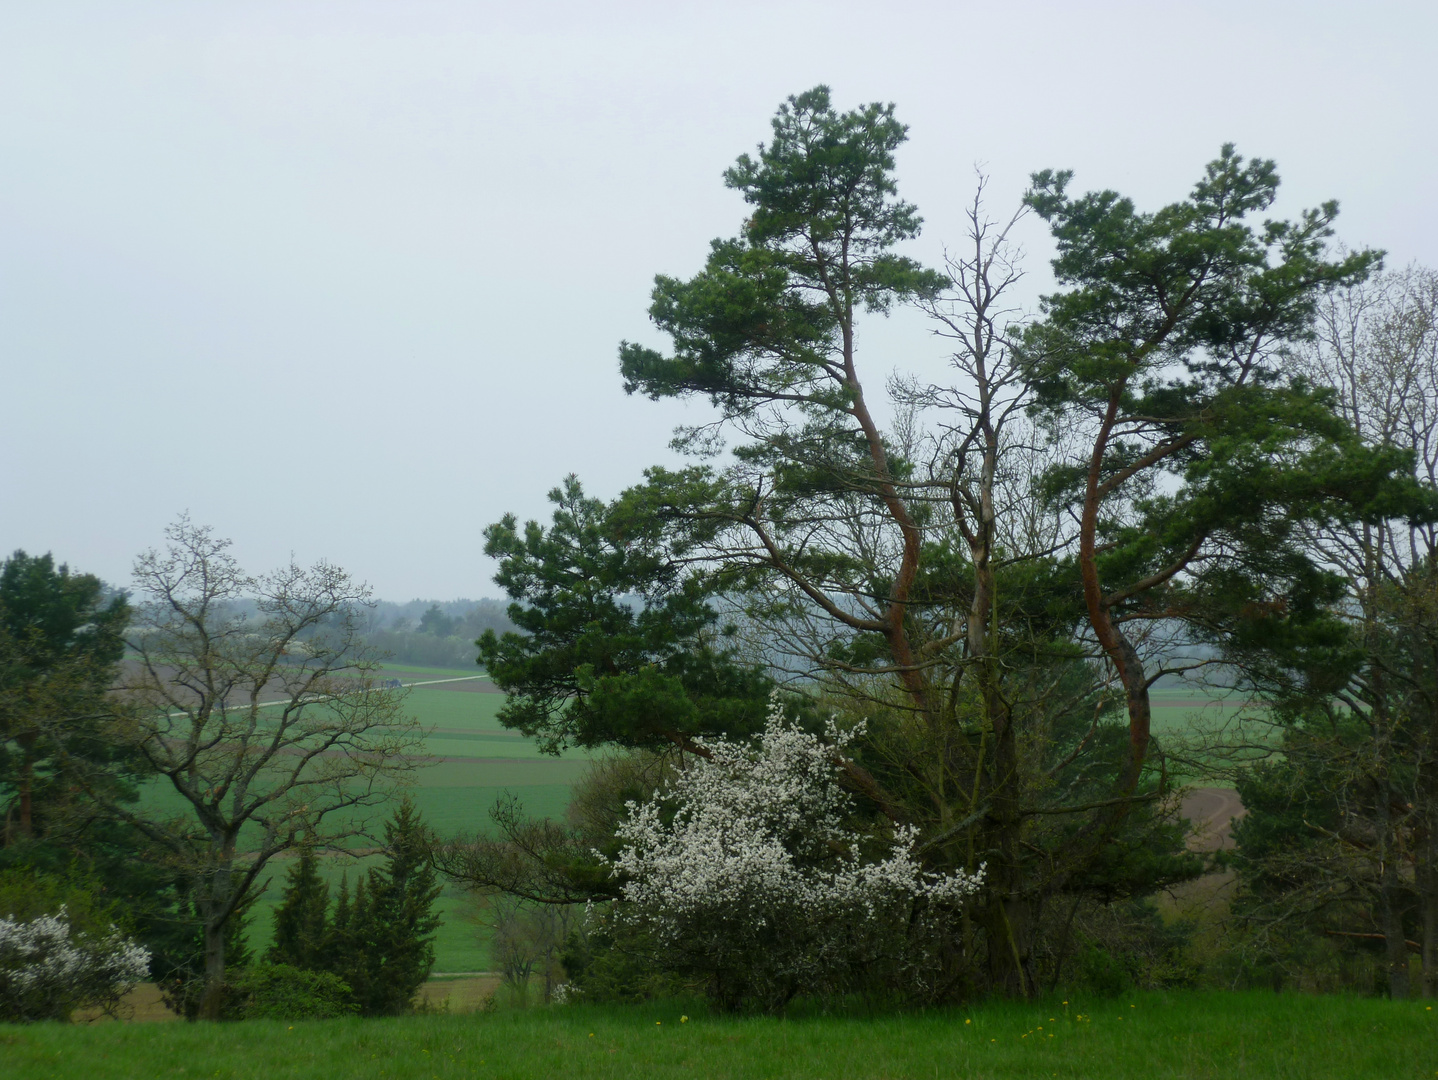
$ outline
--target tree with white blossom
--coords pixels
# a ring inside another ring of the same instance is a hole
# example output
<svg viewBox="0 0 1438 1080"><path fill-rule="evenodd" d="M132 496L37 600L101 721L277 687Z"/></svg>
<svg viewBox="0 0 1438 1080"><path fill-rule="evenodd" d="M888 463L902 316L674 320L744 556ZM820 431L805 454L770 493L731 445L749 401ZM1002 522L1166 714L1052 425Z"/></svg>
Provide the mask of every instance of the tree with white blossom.
<svg viewBox="0 0 1438 1080"><path fill-rule="evenodd" d="M925 990L934 956L933 939L979 885L983 872L939 874L924 870L915 854L916 830L900 827L876 832L855 827L856 802L839 782L846 746L862 729L840 731L831 723L822 739L787 720L776 698L764 731L753 745L716 740L699 742L702 753L667 787L642 804L632 802L617 835L624 847L607 865L623 887L614 918L646 930L657 948L656 961L674 972L703 978L710 997L726 1010L751 1005L778 1012L797 994L842 992L867 985L880 968L903 971L916 990Z"/></svg>
<svg viewBox="0 0 1438 1080"><path fill-rule="evenodd" d="M77 1009L98 1007L111 1011L136 983L148 975L150 954L112 925L104 936L74 931L64 906L57 913L23 921L11 916L0 918L0 1022L21 1022L68 1018Z"/></svg>

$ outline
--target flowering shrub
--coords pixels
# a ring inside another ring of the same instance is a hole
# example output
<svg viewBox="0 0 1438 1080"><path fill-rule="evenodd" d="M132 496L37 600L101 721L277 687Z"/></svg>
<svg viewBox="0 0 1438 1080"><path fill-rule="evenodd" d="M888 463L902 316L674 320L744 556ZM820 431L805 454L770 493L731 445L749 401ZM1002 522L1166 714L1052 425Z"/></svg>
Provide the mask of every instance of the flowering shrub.
<svg viewBox="0 0 1438 1080"><path fill-rule="evenodd" d="M550 999L552 1003L559 1005L570 1004L578 1001L584 993L583 989L570 982L563 982L554 987Z"/></svg>
<svg viewBox="0 0 1438 1080"><path fill-rule="evenodd" d="M712 998L725 1009L752 1003L774 1012L797 994L842 991L871 980L880 966L919 979L927 950L922 938L953 914L978 885L980 876L925 872L915 857L916 830L900 827L886 837L868 836L852 829L855 805L838 781L838 756L860 730L844 733L831 725L824 740L787 722L776 700L756 747L717 741L702 743L712 757L698 760L646 804L628 803L629 814L616 833L624 846L608 866L624 885L615 917L644 928L658 949L657 961L671 969L703 977Z"/></svg>
<svg viewBox="0 0 1438 1080"><path fill-rule="evenodd" d="M21 922L13 917L0 918L0 1020L11 1022L68 1018L75 1009L94 1006L110 1009L148 972L150 953L120 933L113 925L104 937L73 932L64 906L56 913Z"/></svg>

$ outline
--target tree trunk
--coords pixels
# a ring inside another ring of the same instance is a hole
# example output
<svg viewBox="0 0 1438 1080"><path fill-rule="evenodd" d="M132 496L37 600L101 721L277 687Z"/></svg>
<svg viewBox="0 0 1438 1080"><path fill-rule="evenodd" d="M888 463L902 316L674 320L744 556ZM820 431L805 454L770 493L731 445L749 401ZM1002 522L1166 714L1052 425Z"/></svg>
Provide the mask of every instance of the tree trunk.
<svg viewBox="0 0 1438 1080"><path fill-rule="evenodd" d="M1419 867L1418 880L1422 916L1421 987L1422 996L1426 999L1438 998L1438 839L1430 825L1424 857Z"/></svg>
<svg viewBox="0 0 1438 1080"><path fill-rule="evenodd" d="M199 1009L199 1018L218 1021L224 1001L226 958L226 941L229 919L233 911L230 904L231 870L227 865L215 869L208 894L202 906L204 917L203 943L204 949L204 988Z"/></svg>
<svg viewBox="0 0 1438 1080"><path fill-rule="evenodd" d="M204 930L205 983L199 1011L200 1019L219 1020L224 996L225 957L225 928L223 924L217 926L207 919Z"/></svg>
<svg viewBox="0 0 1438 1080"><path fill-rule="evenodd" d="M1391 790L1386 780L1377 785L1377 822L1380 832L1380 849L1382 860L1379 885L1379 917L1384 938L1390 997L1394 1000L1405 1000L1410 994L1409 957L1406 937L1403 931L1399 897L1401 886L1398 857L1391 820Z"/></svg>
<svg viewBox="0 0 1438 1080"><path fill-rule="evenodd" d="M989 899L984 921L988 942L987 960L990 989L1006 996L1028 998L1034 991L1029 969L1032 906L1026 895L1021 850L1022 813L1016 735L1003 700L995 634L998 582L992 560L995 529L994 478L998 451L996 435L987 431L979 498L971 530L965 530L974 572L974 591L966 626L968 656L974 666L983 712L983 726L994 734L994 747L987 774L992 830L985 884ZM965 510L956 493L954 499L955 518L963 528ZM986 763L977 763L981 778Z"/></svg>
<svg viewBox="0 0 1438 1080"><path fill-rule="evenodd" d="M19 809L18 834L21 838L30 839L33 835L33 818L32 795L34 764L34 750L38 733L32 730L17 734L16 740L21 749L22 759L19 783Z"/></svg>
<svg viewBox="0 0 1438 1080"><path fill-rule="evenodd" d="M1004 996L1028 999L1033 993L1030 965L1031 914L1029 901L1005 890L992 896L985 921L988 938L988 962L990 989Z"/></svg>
<svg viewBox="0 0 1438 1080"><path fill-rule="evenodd" d="M1391 867L1385 866L1381 891L1380 913L1383 925L1390 997L1395 1000L1405 1000L1410 994L1409 962L1408 951L1401 924L1401 914L1396 904L1396 873Z"/></svg>
<svg viewBox="0 0 1438 1080"><path fill-rule="evenodd" d="M1120 792L1127 797L1136 791L1148 750L1151 730L1151 705L1146 674L1136 650L1114 619L1105 599L1097 565L1099 519L1105 496L1101 485L1103 462L1111 431L1118 414L1121 398L1115 390L1111 395L1105 416L1091 456L1080 523L1078 564L1088 618L1097 640L1112 664L1124 687L1129 721L1130 747L1118 780ZM1127 808L1120 806L1113 811L1114 817L1121 817Z"/></svg>
<svg viewBox="0 0 1438 1080"><path fill-rule="evenodd" d="M1030 997L1033 990L1029 974L1030 904L1025 896L1020 848L1022 822L1017 787L1017 748L1012 725L999 720L993 763L992 814L995 828L994 849L986 874L991 898L987 922L989 971L992 988L1006 996Z"/></svg>

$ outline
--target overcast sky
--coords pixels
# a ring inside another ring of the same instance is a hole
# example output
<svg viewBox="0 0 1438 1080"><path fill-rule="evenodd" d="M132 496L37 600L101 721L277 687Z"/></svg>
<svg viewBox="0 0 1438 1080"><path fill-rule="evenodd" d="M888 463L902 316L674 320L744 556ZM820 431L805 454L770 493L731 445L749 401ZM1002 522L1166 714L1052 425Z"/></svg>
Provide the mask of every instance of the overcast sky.
<svg viewBox="0 0 1438 1080"><path fill-rule="evenodd" d="M666 458L670 427L705 410L624 397L616 370L620 339L655 340L644 315L653 274L697 271L712 237L733 234L745 213L719 176L732 159L767 137L769 117L783 98L825 81L842 107L893 100L911 135L899 158L900 193L920 205L927 227L911 253L933 261L960 239L976 161L988 168L995 213L1015 205L1033 169L1074 168L1077 189L1116 187L1149 208L1182 197L1224 140L1280 164L1284 213L1337 197L1343 241L1388 249L1390 263L1438 263L1438 92L1433 74L1438 4L1414 3L1007 3L515 4L392 2L70 3L0 4L0 548L44 552L123 585L131 562L182 509L231 538L248 568L328 557L393 599L496 595L481 530L505 512L547 516L543 494L569 471L608 497ZM942 371L942 349L915 317L864 330L862 364L872 393L893 369ZM1031 294L1041 289L1049 251L1041 230L1025 233Z"/></svg>

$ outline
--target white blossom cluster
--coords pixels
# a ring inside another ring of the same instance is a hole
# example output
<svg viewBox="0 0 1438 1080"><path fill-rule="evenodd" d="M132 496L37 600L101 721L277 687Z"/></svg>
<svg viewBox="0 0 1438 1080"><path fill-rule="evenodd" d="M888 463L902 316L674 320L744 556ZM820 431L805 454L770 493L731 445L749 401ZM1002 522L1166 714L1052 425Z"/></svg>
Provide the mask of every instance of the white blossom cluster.
<svg viewBox="0 0 1438 1080"><path fill-rule="evenodd" d="M756 747L715 740L702 744L712 757L698 760L642 806L632 802L617 835L624 846L609 865L612 874L623 879L624 916L648 926L662 944L693 956L707 952L717 967L734 966L741 954L763 949L772 976L806 985L822 978L822 972L848 965L873 942L879 924L907 925L917 903L929 910L954 909L977 889L982 874L925 872L915 856L916 830L900 828L887 840L864 836L847 826L855 811L851 796L839 785L839 754L862 729L842 733L831 724L823 739L787 722L777 699Z"/></svg>
<svg viewBox="0 0 1438 1080"><path fill-rule="evenodd" d="M582 988L570 982L562 982L555 986L551 994L551 1001L555 1004L563 1005L576 1002L584 992Z"/></svg>
<svg viewBox="0 0 1438 1080"><path fill-rule="evenodd" d="M75 1008L112 1005L148 974L150 953L111 926L105 937L95 937L73 931L63 905L58 913L20 922L12 917L0 918L0 1020L17 1021L67 1018Z"/></svg>

